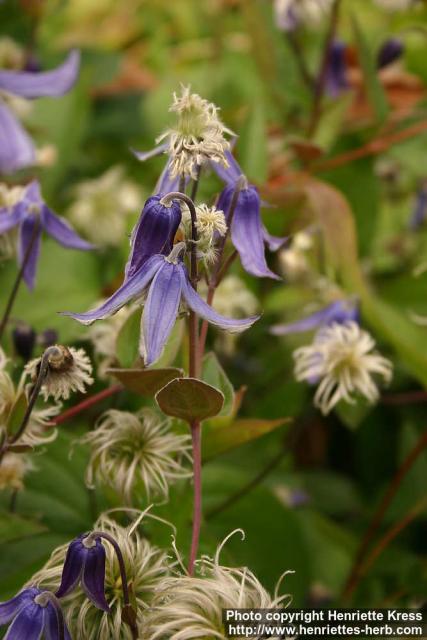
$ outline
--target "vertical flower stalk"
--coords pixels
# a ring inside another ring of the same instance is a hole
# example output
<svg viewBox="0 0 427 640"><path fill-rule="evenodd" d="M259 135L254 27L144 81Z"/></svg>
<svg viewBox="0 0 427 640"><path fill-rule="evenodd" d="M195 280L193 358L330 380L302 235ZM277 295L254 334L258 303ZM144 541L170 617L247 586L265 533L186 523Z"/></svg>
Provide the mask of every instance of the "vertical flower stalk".
<svg viewBox="0 0 427 640"><path fill-rule="evenodd" d="M194 496L192 537L188 569L190 576L194 570L194 563L197 557L200 535L202 512L201 477L201 421L192 421L190 424L192 440ZM198 238L197 229L197 213L193 200L184 194L177 192L171 192L162 199L162 204L167 204L175 199L180 200L187 205L191 216L191 237L190 260L190 279L193 289L197 292L198 272L196 247ZM190 308L189 317L189 377L194 378L198 377L200 361L199 350L198 323L198 315Z"/></svg>
<svg viewBox="0 0 427 640"><path fill-rule="evenodd" d="M0 343L2 339L18 292L32 254L33 252L33 248L38 237L41 224L40 225L40 220L37 220L33 227L32 233L19 270L10 294L8 300L7 304L0 323Z"/></svg>

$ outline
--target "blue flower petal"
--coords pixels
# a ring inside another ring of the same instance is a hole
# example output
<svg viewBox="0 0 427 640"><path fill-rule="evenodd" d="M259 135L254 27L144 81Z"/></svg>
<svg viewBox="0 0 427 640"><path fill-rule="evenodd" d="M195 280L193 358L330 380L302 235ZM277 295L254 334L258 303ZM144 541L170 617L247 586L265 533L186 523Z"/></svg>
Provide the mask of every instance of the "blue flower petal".
<svg viewBox="0 0 427 640"><path fill-rule="evenodd" d="M33 602L28 601L21 609L9 628L3 640L40 640L43 632L44 622L44 608Z"/></svg>
<svg viewBox="0 0 427 640"><path fill-rule="evenodd" d="M0 604L0 625L4 625L11 621L17 614L23 606L33 601L34 597L40 592L35 588L29 588L22 591L13 598Z"/></svg>
<svg viewBox="0 0 427 640"><path fill-rule="evenodd" d="M45 231L64 247L69 248L83 250L91 250L95 248L95 246L81 238L72 228L67 221L53 213L45 204L42 208L42 221Z"/></svg>
<svg viewBox="0 0 427 640"><path fill-rule="evenodd" d="M348 321L358 321L358 309L356 304L347 300L338 300L324 308L298 321L287 324L277 325L271 328L271 333L275 335L286 335L314 330L321 326L329 325L334 322L341 323Z"/></svg>
<svg viewBox="0 0 427 640"><path fill-rule="evenodd" d="M0 172L6 174L11 173L16 170L30 166L35 163L35 149L32 140L6 105L0 99Z"/></svg>
<svg viewBox="0 0 427 640"><path fill-rule="evenodd" d="M66 596L69 593L74 590L80 580L86 559L87 551L81 541L83 536L80 536L71 542L68 548L63 568L61 579L61 583L55 595L59 598Z"/></svg>
<svg viewBox="0 0 427 640"><path fill-rule="evenodd" d="M193 288L188 278L188 272L183 264L179 265L182 289L182 294L189 307L202 318L213 324L231 332L241 332L251 327L253 323L259 319L259 315L250 317L243 319L234 319L228 318L219 314L201 298Z"/></svg>
<svg viewBox="0 0 427 640"><path fill-rule="evenodd" d="M181 280L179 267L166 261L163 266L158 272L152 282L144 309L143 316L144 352L145 366L150 365L159 358L176 320L181 296Z"/></svg>
<svg viewBox="0 0 427 640"><path fill-rule="evenodd" d="M30 254L25 267L23 277L29 289L32 290L34 287L41 242L41 235L42 229L40 224L37 231L35 231L35 225L37 224L37 220L36 216L32 215L26 218L22 223L20 229L19 246L18 255L20 264L22 264L31 243Z"/></svg>
<svg viewBox="0 0 427 640"><path fill-rule="evenodd" d="M45 607L44 614L44 632L46 640L59 640L59 623L58 614L54 606L50 603ZM64 620L64 640L71 640L71 636L67 627Z"/></svg>
<svg viewBox="0 0 427 640"><path fill-rule="evenodd" d="M26 212L25 206L21 203L16 204L12 210L5 208L0 208L0 235L8 231L20 223L24 219Z"/></svg>
<svg viewBox="0 0 427 640"><path fill-rule="evenodd" d="M123 283L121 287L103 304L99 307L85 313L62 312L61 315L69 316L84 324L90 324L96 320L102 319L114 314L122 307L130 301L141 295L152 279L164 260L162 256L155 255L148 260L139 271Z"/></svg>
<svg viewBox="0 0 427 640"><path fill-rule="evenodd" d="M92 548L88 549L86 561L81 581L82 587L89 598L99 609L109 612L110 608L105 598L105 558L106 556L104 547L101 541L97 538L96 545Z"/></svg>
<svg viewBox="0 0 427 640"><path fill-rule="evenodd" d="M6 70L0 71L0 89L8 92L12 94L31 99L46 96L60 96L67 92L74 84L77 78L80 62L80 55L78 51L72 51L68 56L64 63L53 70L45 72L10 71Z"/></svg>

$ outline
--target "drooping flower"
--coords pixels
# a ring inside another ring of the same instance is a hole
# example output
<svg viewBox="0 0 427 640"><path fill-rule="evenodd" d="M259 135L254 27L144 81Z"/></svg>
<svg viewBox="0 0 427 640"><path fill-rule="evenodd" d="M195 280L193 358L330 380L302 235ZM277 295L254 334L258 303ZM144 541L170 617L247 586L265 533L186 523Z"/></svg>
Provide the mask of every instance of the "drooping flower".
<svg viewBox="0 0 427 640"><path fill-rule="evenodd" d="M356 394L364 397L371 403L375 403L380 395L373 376L381 377L385 383L390 382L392 375L392 363L375 351L375 342L371 335L360 328L356 322L348 321L342 324L334 323L322 328L317 333L311 345L299 348L294 352L295 368L295 376L298 381L304 381L317 384L314 402L324 415L328 414L339 401L344 400L349 403L354 403Z"/></svg>
<svg viewBox="0 0 427 640"><path fill-rule="evenodd" d="M89 533L86 533L79 536L70 543L66 555L61 578L61 583L55 595L60 598L64 597L76 588L79 582L88 598L100 609L109 613L109 606L105 598L104 588L105 576L105 566L106 552L101 539Z"/></svg>
<svg viewBox="0 0 427 640"><path fill-rule="evenodd" d="M378 52L377 59L377 67L381 69L391 64L397 60L401 58L404 50L404 45L401 39L394 37L388 39L383 43Z"/></svg>
<svg viewBox="0 0 427 640"><path fill-rule="evenodd" d="M122 622L123 598L119 568L112 546L105 544L106 555L104 591L106 600L110 609L109 613L93 605L83 590L77 587L61 600L65 618L74 639L97 640L105 638L111 640L133 640L129 627ZM158 549L139 533L136 522L126 527L121 526L106 515L102 515L94 525L94 529L107 532L112 535L117 542L123 555L127 577L135 603L139 631L141 638L144 630L144 614L150 604L155 586L163 576L169 572L169 565L165 551ZM55 550L46 564L32 579L32 583L38 586L55 590L60 582L68 545L63 545ZM139 512L131 512L138 516Z"/></svg>
<svg viewBox="0 0 427 640"><path fill-rule="evenodd" d="M0 70L0 93L11 94L22 98L33 99L46 96L57 97L62 95L68 91L76 81L80 62L79 52L73 51L69 55L64 63L52 71L42 72ZM0 172L7 173L32 165L35 160L35 150L32 140L12 113L2 98L0 102Z"/></svg>
<svg viewBox="0 0 427 640"><path fill-rule="evenodd" d="M49 366L47 375L41 389L41 393L46 401L51 396L57 401L61 399L67 400L72 392L86 393L86 385L91 385L94 381L91 376L92 370L92 366L89 358L83 349L76 349L73 347L65 347L61 345L56 345L56 352L49 357ZM29 375L34 382L38 375L41 358L36 358L25 365L25 373Z"/></svg>
<svg viewBox="0 0 427 640"><path fill-rule="evenodd" d="M247 183L239 192L231 223L231 239L239 254L244 269L252 275L259 277L269 277L275 279L281 279L270 270L266 262L264 244L273 250L277 250L286 240L270 236L262 223L260 210L261 204L259 193L255 186ZM230 224L229 217L230 208L239 176L224 188L219 197L217 207L225 212L227 223Z"/></svg>
<svg viewBox="0 0 427 640"><path fill-rule="evenodd" d="M196 564L196 576L185 575L165 577L156 588L156 594L145 622L146 630L144 638L148 640L173 640L212 639L225 640L229 637L224 629L223 610L227 608L234 609L262 609L283 608L285 599L290 599L289 595L278 596L280 580L272 597L248 568L230 568L219 564L219 555L223 544L218 549L214 560L204 556ZM242 640L245 636L236 636L237 640ZM273 640L278 640L279 636L272 636Z"/></svg>
<svg viewBox="0 0 427 640"><path fill-rule="evenodd" d="M287 32L292 31L301 26L318 26L323 18L327 15L332 5L332 0L274 0L274 7L276 24L279 29Z"/></svg>
<svg viewBox="0 0 427 640"><path fill-rule="evenodd" d="M181 221L181 211L180 204L176 201L172 201L168 204L163 204L161 197L157 195L151 197L146 201L139 219L133 230L131 238L131 249L129 259L125 268L125 274L126 278L130 278L150 257L156 254L160 254L167 255L171 252L175 235Z"/></svg>
<svg viewBox="0 0 427 640"><path fill-rule="evenodd" d="M191 459L191 440L189 436L176 434L171 431L169 421L160 419L152 410L144 409L137 414L121 411L111 410L102 415L97 424L96 428L81 439L81 443L88 443L91 448L91 456L86 475L86 483L93 488L94 482L112 487L123 499L128 504L132 504L132 499L142 495L148 500L154 498L167 499L169 492L169 487L181 479L191 477L191 473L182 463Z"/></svg>
<svg viewBox="0 0 427 640"><path fill-rule="evenodd" d="M85 313L63 312L86 325L112 315L129 302L139 298L147 292L147 296L143 312L142 333L140 344L140 352L147 367L159 358L173 327L182 300L200 317L221 328L233 332L243 331L248 328L257 320L259 316L236 320L224 317L214 311L196 292L191 285L187 271L181 256L184 244L176 245L168 257L156 254L143 263L133 275L127 278L119 289L101 306Z"/></svg>
<svg viewBox="0 0 427 640"><path fill-rule="evenodd" d="M126 217L139 209L140 191L136 185L125 177L123 167L115 166L96 179L82 181L73 189L74 201L68 211L69 218L77 228L83 232L93 242L100 246L119 246L125 237L126 229Z"/></svg>
<svg viewBox="0 0 427 640"><path fill-rule="evenodd" d="M344 323L349 321L353 321L357 322L359 317L359 312L358 307L354 300L344 300L335 301L318 311L302 319L292 323L276 325L271 328L271 333L278 336L315 330L320 327L327 326L336 323Z"/></svg>
<svg viewBox="0 0 427 640"><path fill-rule="evenodd" d="M58 216L47 206L42 197L38 181L32 181L25 190L20 200L7 212L3 211L3 215L0 214L0 235L19 225L19 260L21 265L28 251L30 252L24 272L24 279L30 289L34 286L42 232L43 230L64 247L82 250L92 250L93 246L78 236L68 223L62 218Z"/></svg>
<svg viewBox="0 0 427 640"><path fill-rule="evenodd" d="M325 88L328 94L333 98L337 97L350 88L347 76L348 68L347 70L346 53L347 47L344 42L335 39L331 44L329 52L329 57L326 78Z"/></svg>
<svg viewBox="0 0 427 640"><path fill-rule="evenodd" d="M225 135L235 135L222 122L218 115L219 108L197 94L191 92L191 88L182 86L181 95L173 93L173 102L169 110L177 115L176 124L158 137L156 141L159 146L148 152L136 152L136 156L143 161L161 153L168 153L169 160L158 189L155 193L164 193L165 182L176 179L182 176L189 178L196 178L198 168L208 163L218 164L228 166L226 152L230 150L231 146Z"/></svg>
<svg viewBox="0 0 427 640"><path fill-rule="evenodd" d="M23 590L12 599L0 604L0 625L5 625L11 622L4 640L40 640L42 634L50 640L61 640L60 627L62 623L58 612L59 602L54 604L52 594L32 586ZM71 640L67 627L65 625L64 630L65 640Z"/></svg>

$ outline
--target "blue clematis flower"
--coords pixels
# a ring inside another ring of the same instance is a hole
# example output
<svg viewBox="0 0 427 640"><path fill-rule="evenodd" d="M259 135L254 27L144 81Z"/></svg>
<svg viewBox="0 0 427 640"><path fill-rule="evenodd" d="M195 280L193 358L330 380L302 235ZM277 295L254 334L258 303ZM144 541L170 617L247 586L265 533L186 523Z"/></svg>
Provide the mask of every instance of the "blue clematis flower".
<svg viewBox="0 0 427 640"><path fill-rule="evenodd" d="M43 201L38 181L32 181L25 190L21 200L10 209L0 209L0 226L0 235L19 225L19 261L21 265L28 249L30 253L24 272L24 279L28 287L32 289L34 285L40 248L42 229L64 247L83 250L90 250L95 247L81 238L64 219L56 215Z"/></svg>
<svg viewBox="0 0 427 640"><path fill-rule="evenodd" d="M157 254L145 261L134 274L127 278L119 289L101 306L91 311L84 313L65 312L64 315L70 316L84 324L90 324L95 321L112 315L129 302L147 295L143 313L140 352L147 366L155 362L160 356L174 325L182 299L198 316L211 323L231 332L238 332L249 328L260 316L255 316L244 319L230 319L219 314L199 296L190 283L188 273L181 256L184 245L176 245L168 257Z"/></svg>
<svg viewBox="0 0 427 640"><path fill-rule="evenodd" d="M349 85L347 77L347 72L346 51L347 47L345 43L339 40L334 40L331 44L329 52L329 58L325 86L326 92L333 98L337 97L349 88Z"/></svg>
<svg viewBox="0 0 427 640"><path fill-rule="evenodd" d="M0 604L0 626L11 623L4 640L39 640L43 634L46 639L51 640L59 640L60 636L59 629L63 622L59 620L58 613L50 598L46 597L47 592L35 587L31 587L23 590L13 598ZM68 630L64 622L64 634L65 640L72 640Z"/></svg>
<svg viewBox="0 0 427 640"><path fill-rule="evenodd" d="M105 564L106 552L100 538L86 533L79 536L70 543L64 564L60 586L55 595L59 598L66 596L81 582L82 587L89 599L93 602L95 606L104 611L109 612L110 609L105 597Z"/></svg>
<svg viewBox="0 0 427 640"><path fill-rule="evenodd" d="M132 233L131 240L131 251L129 259L125 269L125 274L126 278L131 277L141 266L148 258L155 254L161 254L168 255L172 249L173 241L181 220L181 210L180 205L176 200L167 206L161 203L161 196L151 196L146 202L144 206L140 217Z"/></svg>
<svg viewBox="0 0 427 640"><path fill-rule="evenodd" d="M25 98L32 99L48 96L55 97L63 95L72 87L76 80L78 73L80 61L80 54L76 51L72 51L64 63L52 71L44 72L0 70L0 91ZM5 103L0 98L0 172L7 173L32 165L35 160L35 149L31 139Z"/></svg>
<svg viewBox="0 0 427 640"><path fill-rule="evenodd" d="M326 307L298 321L287 324L276 325L271 328L271 333L278 336L304 332L313 330L335 323L343 324L348 321L359 322L359 311L357 305L354 301L344 300L339 300L332 303Z"/></svg>
<svg viewBox="0 0 427 640"><path fill-rule="evenodd" d="M377 66L379 70L391 64L397 60L402 56L404 49L404 45L402 41L398 38L390 38L383 43L378 52L377 59Z"/></svg>

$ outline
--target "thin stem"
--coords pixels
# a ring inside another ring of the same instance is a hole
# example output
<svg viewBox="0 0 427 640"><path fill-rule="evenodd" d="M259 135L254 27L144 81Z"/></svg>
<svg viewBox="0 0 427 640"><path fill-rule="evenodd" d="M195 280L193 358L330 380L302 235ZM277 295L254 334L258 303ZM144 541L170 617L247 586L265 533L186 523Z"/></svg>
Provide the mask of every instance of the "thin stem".
<svg viewBox="0 0 427 640"><path fill-rule="evenodd" d="M377 559L387 547L400 533L404 529L415 520L418 515L427 508L427 498L423 498L399 521L390 528L379 541L377 544L368 556L363 564L359 569L357 578L351 591L346 594L345 599L346 600L350 597L358 585L360 581L369 571Z"/></svg>
<svg viewBox="0 0 427 640"><path fill-rule="evenodd" d="M37 379L31 393L29 401L23 418L18 430L7 439L0 450L0 462L7 451L9 446L17 442L22 436L27 426L42 386L45 381L49 371L49 360L51 356L57 352L57 347L53 346L45 350L41 358Z"/></svg>
<svg viewBox="0 0 427 640"><path fill-rule="evenodd" d="M54 425L59 425L73 418L77 415L105 399L118 393L124 389L123 385L117 384L118 385L113 385L93 395L76 405L68 409L52 419L51 424Z"/></svg>
<svg viewBox="0 0 427 640"><path fill-rule="evenodd" d="M381 524L386 513L390 505L397 493L401 485L403 480L411 469L416 461L427 447L427 431L425 431L415 446L398 469L374 515L357 551L353 566L343 591L342 596L343 600L348 600L355 590L362 576L364 563L363 561L372 540Z"/></svg>
<svg viewBox="0 0 427 640"><path fill-rule="evenodd" d="M192 446L193 454L193 472L194 492L193 515L192 537L191 544L188 568L189 575L193 575L195 561L197 557L200 537L202 513L202 497L201 474L201 468L202 464L201 457L201 424L198 420L191 423Z"/></svg>
<svg viewBox="0 0 427 640"><path fill-rule="evenodd" d="M316 84L312 111L307 131L307 137L312 138L317 129L322 112L322 105L325 89L327 77L330 58L331 47L337 31L340 5L341 0L335 0L332 7L328 31L326 36L321 64Z"/></svg>
<svg viewBox="0 0 427 640"><path fill-rule="evenodd" d="M232 506L237 502L244 497L260 484L281 462L286 453L284 447L254 478L233 494L229 496L226 500L210 510L206 515L206 519L208 520L213 518Z"/></svg>
<svg viewBox="0 0 427 640"><path fill-rule="evenodd" d="M135 612L131 603L130 600L128 583L124 559L119 545L112 535L103 531L93 531L88 535L92 538L100 538L104 539L111 544L114 549L118 562L122 586L124 609L129 613L131 617L126 619L126 621L129 625L132 632L132 636L134 640L138 639L138 630L136 624Z"/></svg>
<svg viewBox="0 0 427 640"><path fill-rule="evenodd" d="M306 62L302 48L300 42L296 33L292 31L287 33L287 40L292 51L302 79L307 88L311 91L315 88L315 84L314 79L311 74Z"/></svg>
<svg viewBox="0 0 427 640"><path fill-rule="evenodd" d="M188 570L189 575L193 574L195 560L197 556L199 544L202 514L201 460L201 423L197 421L190 422L193 452L193 467L194 491L192 536ZM174 199L182 200L188 206L191 217L191 237L190 264L190 278L193 288L197 292L198 276L197 254L196 249L198 237L197 232L197 213L193 200L182 193L173 192L168 194L161 201L166 204ZM197 379L200 360L199 355L198 320L197 314L190 310L189 315L189 376Z"/></svg>
<svg viewBox="0 0 427 640"><path fill-rule="evenodd" d="M34 226L30 241L27 248L10 294L7 303L3 316L0 323L0 341L2 340L4 333L6 327L20 287L21 283L23 279L24 273L32 252L32 250L40 229L40 222L38 219L34 225Z"/></svg>

